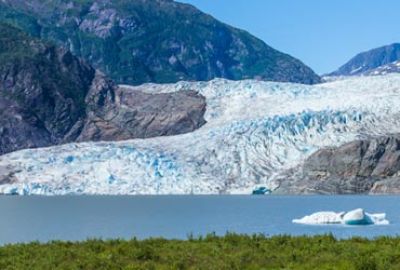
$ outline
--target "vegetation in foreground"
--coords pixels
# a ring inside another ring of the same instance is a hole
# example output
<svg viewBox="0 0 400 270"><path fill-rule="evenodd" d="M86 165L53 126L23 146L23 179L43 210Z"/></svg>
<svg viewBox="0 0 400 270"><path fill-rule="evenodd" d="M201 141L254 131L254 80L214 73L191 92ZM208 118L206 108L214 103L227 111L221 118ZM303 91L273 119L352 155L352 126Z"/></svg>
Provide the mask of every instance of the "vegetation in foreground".
<svg viewBox="0 0 400 270"><path fill-rule="evenodd" d="M400 269L400 238L383 237L370 240L359 238L354 238L346 240L337 240L332 235L309 237L302 237L280 236L268 237L261 235L246 236L246 235L227 234L224 238L213 235L195 239L191 237L187 240L175 240L151 239L140 241L135 239L131 240L88 240L84 242L53 242L45 244L35 243L11 245L0 247L0 269L83 269L87 270L94 269L221 269L345 269L367 270L374 269Z"/></svg>

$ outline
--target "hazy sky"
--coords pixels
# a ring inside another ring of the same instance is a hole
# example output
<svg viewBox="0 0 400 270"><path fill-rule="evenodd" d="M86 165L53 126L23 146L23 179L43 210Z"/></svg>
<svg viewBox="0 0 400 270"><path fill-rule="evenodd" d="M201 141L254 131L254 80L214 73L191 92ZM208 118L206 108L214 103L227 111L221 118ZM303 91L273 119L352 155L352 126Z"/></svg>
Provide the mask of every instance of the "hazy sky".
<svg viewBox="0 0 400 270"><path fill-rule="evenodd" d="M203 11L212 15L220 20L236 27L244 29L263 40L269 45L279 50L290 54L298 58L311 67L318 73L326 73L336 69L358 53L376 47L400 41L400 0L180 0L180 2L191 3Z"/></svg>

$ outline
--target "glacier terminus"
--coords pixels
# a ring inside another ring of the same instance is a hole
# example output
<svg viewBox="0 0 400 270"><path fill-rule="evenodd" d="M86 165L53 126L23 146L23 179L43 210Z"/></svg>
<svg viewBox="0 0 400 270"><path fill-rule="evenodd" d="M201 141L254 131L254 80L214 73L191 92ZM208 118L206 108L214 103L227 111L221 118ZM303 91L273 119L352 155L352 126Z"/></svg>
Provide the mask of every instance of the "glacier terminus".
<svg viewBox="0 0 400 270"><path fill-rule="evenodd" d="M273 192L279 192L279 185L276 180L287 170L300 164L319 149L326 147L335 147L361 138L400 133L400 74L390 74L385 76L363 77L352 77L310 86L301 84L269 82L251 80L233 81L218 78L208 82L180 82L173 84L146 84L138 86L119 85L129 91L142 91L148 93L165 93L183 90L193 90L205 96L207 103L205 118L207 122L204 126L188 134L113 142L98 142L74 143L45 148L23 150L0 156L0 172L8 177L8 181L0 182L0 194L35 194L48 195L71 194L250 194L255 186L265 186Z"/></svg>

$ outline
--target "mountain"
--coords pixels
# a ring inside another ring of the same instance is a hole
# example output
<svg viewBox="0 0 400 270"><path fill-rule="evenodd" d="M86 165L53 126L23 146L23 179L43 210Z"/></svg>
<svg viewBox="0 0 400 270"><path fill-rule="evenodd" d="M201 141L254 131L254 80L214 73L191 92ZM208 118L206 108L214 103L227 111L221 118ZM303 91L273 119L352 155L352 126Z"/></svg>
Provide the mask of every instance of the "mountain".
<svg viewBox="0 0 400 270"><path fill-rule="evenodd" d="M295 58L271 48L262 41L242 30L237 29L220 22L190 5L167 0L117 0L113 1L103 0L1 0L0 5L0 20L13 24L36 37L52 41L67 48L74 54L85 59L92 65L119 83L132 84L136 85L147 82L168 83L183 80L208 80L219 77L235 80L246 79L256 79L311 84L320 82L320 78L309 68Z"/></svg>
<svg viewBox="0 0 400 270"><path fill-rule="evenodd" d="M82 60L74 56L67 50L31 37L14 27L4 24L0 24L0 154L26 148L42 147L76 141L109 140L120 140L132 138L177 134L191 131L206 123L203 117L205 110L205 98L189 91L158 95L145 94L139 91L132 92L123 90Z"/></svg>
<svg viewBox="0 0 400 270"><path fill-rule="evenodd" d="M381 47L364 52L359 54L354 57L348 62L341 67L336 71L332 72L329 76L338 76L361 75L370 75L372 71L379 67L387 65L399 60L400 60L400 43L395 43L390 45Z"/></svg>
<svg viewBox="0 0 400 270"><path fill-rule="evenodd" d="M175 93L181 91L193 91L206 98L207 106L204 117L207 122L200 128L184 134L116 142L98 142L74 143L42 149L31 149L14 152L0 157L0 193L13 194L186 194L206 194L235 193L250 194L255 187L264 186L276 193L307 193L302 188L302 178L288 172L296 173L305 166L315 174L308 193L346 193L350 191L363 193L372 192L371 186L375 185L374 192L392 193L400 191L398 155L398 136L389 134L400 134L400 94L400 74L391 74L386 76L356 77L312 86L297 84L257 81L253 80L235 81L217 79L207 82L183 82L163 85L149 84L133 87L125 86L126 91L139 91L150 95ZM326 170L330 170L345 178L323 178ZM349 179L342 185L339 179ZM358 172L362 173L366 177L357 177ZM359 169L361 161L364 169Z"/></svg>
<svg viewBox="0 0 400 270"><path fill-rule="evenodd" d="M380 66L377 68L364 72L363 75L368 76L372 76L383 75L391 73L400 73L400 60L393 62L392 63Z"/></svg>

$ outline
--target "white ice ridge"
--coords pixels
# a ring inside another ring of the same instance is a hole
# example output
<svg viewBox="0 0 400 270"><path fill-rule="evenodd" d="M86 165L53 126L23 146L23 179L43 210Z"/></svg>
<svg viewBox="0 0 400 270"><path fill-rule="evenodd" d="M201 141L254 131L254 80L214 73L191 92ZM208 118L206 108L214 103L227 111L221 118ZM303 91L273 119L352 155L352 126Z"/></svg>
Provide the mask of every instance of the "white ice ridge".
<svg viewBox="0 0 400 270"><path fill-rule="evenodd" d="M386 225L390 223L386 218L386 214L384 213L373 214L367 213L362 209L356 209L351 211L345 212L335 212L329 211L317 212L299 219L294 219L292 223L311 225L327 225L331 224L352 225Z"/></svg>
<svg viewBox="0 0 400 270"><path fill-rule="evenodd" d="M275 179L282 171L297 165L319 148L329 146L336 146L370 134L377 135L396 133L400 132L400 75L391 74L386 76L353 78L312 86L298 84L254 81L231 81L219 79L208 82L182 82L162 85L150 84L129 88L133 91L140 90L152 93L169 92L192 89L202 94L207 98L206 124L200 129L188 134L147 139L137 139L121 142L76 143L41 149L24 150L0 156L0 166L11 166L15 172L13 183L0 186L0 193L33 194L67 194L71 193L100 194L185 194L250 193L255 186L264 186L272 190L276 188Z"/></svg>

